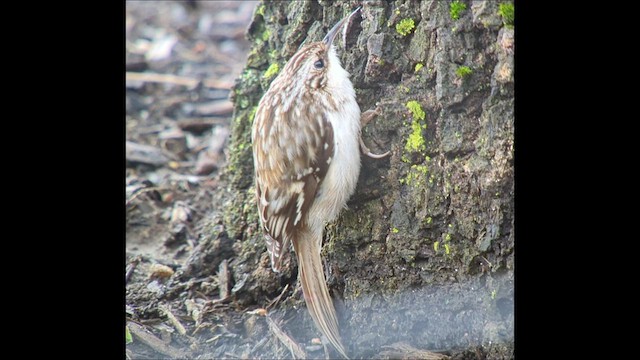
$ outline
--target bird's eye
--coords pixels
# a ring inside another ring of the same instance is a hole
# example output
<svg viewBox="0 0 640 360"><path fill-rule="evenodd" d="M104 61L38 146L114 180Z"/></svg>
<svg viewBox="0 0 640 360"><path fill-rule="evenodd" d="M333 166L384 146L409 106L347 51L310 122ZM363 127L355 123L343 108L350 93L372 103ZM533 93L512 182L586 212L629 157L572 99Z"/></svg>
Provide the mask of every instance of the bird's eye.
<svg viewBox="0 0 640 360"><path fill-rule="evenodd" d="M317 60L314 64L314 66L316 69L320 69L324 67L324 64L322 59Z"/></svg>

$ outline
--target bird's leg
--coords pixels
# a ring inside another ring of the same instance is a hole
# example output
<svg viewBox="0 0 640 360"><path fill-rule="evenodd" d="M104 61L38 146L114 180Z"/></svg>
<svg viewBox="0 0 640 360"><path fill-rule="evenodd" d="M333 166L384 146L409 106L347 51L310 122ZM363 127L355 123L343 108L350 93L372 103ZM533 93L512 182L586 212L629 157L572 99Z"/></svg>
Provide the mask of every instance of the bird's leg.
<svg viewBox="0 0 640 360"><path fill-rule="evenodd" d="M362 153L366 155L371 158L378 159L382 158L390 154L390 150L382 154L377 154L371 153L369 149L365 144L362 139L362 135L360 135L359 142ZM368 110L362 113L360 121L361 123L361 128L367 125L375 116L380 114L378 106L375 110Z"/></svg>

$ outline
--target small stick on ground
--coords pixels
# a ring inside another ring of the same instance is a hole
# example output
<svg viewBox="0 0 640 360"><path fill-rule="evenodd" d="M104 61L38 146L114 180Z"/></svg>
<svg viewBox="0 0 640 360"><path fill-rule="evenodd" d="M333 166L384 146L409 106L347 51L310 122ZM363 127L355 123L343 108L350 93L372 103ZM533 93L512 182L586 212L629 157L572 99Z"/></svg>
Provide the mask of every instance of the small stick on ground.
<svg viewBox="0 0 640 360"><path fill-rule="evenodd" d="M299 359L303 359L307 358L306 354L302 348L282 330L279 325L274 322L268 315L266 318L270 330L289 350L294 358Z"/></svg>
<svg viewBox="0 0 640 360"><path fill-rule="evenodd" d="M191 88L196 86L199 82L199 80L191 78L178 76L169 74L149 73L126 72L126 80L129 81L154 82L159 83L165 83L169 84L185 86Z"/></svg>
<svg viewBox="0 0 640 360"><path fill-rule="evenodd" d="M200 80L198 79L168 74L131 72L126 72L126 81L150 82L171 84L176 85L185 86L189 88L194 88L199 84ZM209 88L230 89L233 83L229 81L223 81L215 79L206 79L202 82L205 87Z"/></svg>
<svg viewBox="0 0 640 360"><path fill-rule="evenodd" d="M156 166L163 166L171 160L165 155L161 149L153 146L136 143L132 141L125 141L125 157L127 161L135 163L141 163Z"/></svg>
<svg viewBox="0 0 640 360"><path fill-rule="evenodd" d="M485 258L487 257L481 256L482 259L488 263L490 268L492 267L492 263L488 260Z"/></svg>
<svg viewBox="0 0 640 360"><path fill-rule="evenodd" d="M233 86L233 82L231 81L220 80L214 79L206 79L203 81L203 85L208 88L225 89L229 89Z"/></svg>
<svg viewBox="0 0 640 360"><path fill-rule="evenodd" d="M289 286L289 284L286 284L281 293L274 299L268 304L266 308L267 310L276 305L280 300L284 294L287 290Z"/></svg>
<svg viewBox="0 0 640 360"><path fill-rule="evenodd" d="M255 344L249 353L249 357L250 356L255 352L261 348L267 343L268 339L269 338L265 337L263 338Z"/></svg>
<svg viewBox="0 0 640 360"><path fill-rule="evenodd" d="M133 273L137 266L141 261L141 259L138 255L138 257L134 258L131 262L127 267L125 277L125 284L128 283L128 282L133 274Z"/></svg>
<svg viewBox="0 0 640 360"><path fill-rule="evenodd" d="M182 358L189 357L190 354L186 353L166 344L160 339L146 330L144 327L134 322L127 322L130 332L138 339L143 343L150 347L156 351L172 358Z"/></svg>
<svg viewBox="0 0 640 360"><path fill-rule="evenodd" d="M178 331L181 335L186 335L186 330L184 327L171 311L168 307L161 303L158 307L161 311L163 313L166 315L169 321Z"/></svg>
<svg viewBox="0 0 640 360"><path fill-rule="evenodd" d="M378 357L385 359L394 359L398 358L405 359L413 359L436 360L441 360L450 359L450 357L444 354L437 353L426 350L418 349L404 342L399 342L389 345L383 346L384 350L378 354Z"/></svg>
<svg viewBox="0 0 640 360"><path fill-rule="evenodd" d="M193 132L203 132L210 129L214 126L219 125L224 125L228 124L229 120L227 117L212 117L208 118L202 117L198 117L194 118L189 118L181 119L177 121L177 125L181 130Z"/></svg>
<svg viewBox="0 0 640 360"><path fill-rule="evenodd" d="M126 201L126 205L128 206L132 201L141 195L148 192L165 190L163 188L159 187L144 187L146 188L141 188L137 190L136 190L130 195Z"/></svg>

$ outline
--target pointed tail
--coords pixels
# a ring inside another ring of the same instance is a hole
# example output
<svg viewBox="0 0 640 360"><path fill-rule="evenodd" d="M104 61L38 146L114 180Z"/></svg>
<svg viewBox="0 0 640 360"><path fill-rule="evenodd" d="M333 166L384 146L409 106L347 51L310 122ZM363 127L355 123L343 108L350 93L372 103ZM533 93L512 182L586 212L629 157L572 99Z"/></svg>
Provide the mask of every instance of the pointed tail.
<svg viewBox="0 0 640 360"><path fill-rule="evenodd" d="M304 296L307 307L316 325L341 355L348 359L347 355L341 341L336 313L327 287L320 255L320 249L322 240L320 232L319 238L313 235L311 231L306 231L302 230L298 234L297 238L293 242L295 252L297 255L299 271L299 278L301 282Z"/></svg>

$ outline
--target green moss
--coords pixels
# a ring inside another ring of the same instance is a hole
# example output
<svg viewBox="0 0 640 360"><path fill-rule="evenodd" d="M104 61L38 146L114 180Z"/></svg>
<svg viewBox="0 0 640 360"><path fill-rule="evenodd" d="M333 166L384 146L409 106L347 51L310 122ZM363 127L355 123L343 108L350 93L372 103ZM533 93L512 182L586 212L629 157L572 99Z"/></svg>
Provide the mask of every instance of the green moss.
<svg viewBox="0 0 640 360"><path fill-rule="evenodd" d="M425 140L422 134L422 129L426 127L426 125L421 125L418 120L414 119L411 125L412 131L408 138L404 149L408 152L415 152L424 151L426 148L425 144Z"/></svg>
<svg viewBox="0 0 640 360"><path fill-rule="evenodd" d="M405 179L406 185L424 185L427 172L428 172L428 167L425 165L417 165L415 164L411 166L409 173Z"/></svg>
<svg viewBox="0 0 640 360"><path fill-rule="evenodd" d="M458 20L460 16L461 12L463 12L467 8L466 4L463 3L458 0L454 0L450 5L450 15L453 20Z"/></svg>
<svg viewBox="0 0 640 360"><path fill-rule="evenodd" d="M392 233L394 233L394 234L399 232L399 230L398 229L394 227L393 229L392 227Z"/></svg>
<svg viewBox="0 0 640 360"><path fill-rule="evenodd" d="M250 88L257 85L260 81L260 78L261 70L255 69L245 69L240 78L241 78L242 86L244 88ZM243 109L247 107L248 106L242 106ZM239 94L237 93L237 95L241 95Z"/></svg>
<svg viewBox="0 0 640 360"><path fill-rule="evenodd" d="M433 223L432 222L432 217L427 217L426 219L426 223L429 224Z"/></svg>
<svg viewBox="0 0 640 360"><path fill-rule="evenodd" d="M263 16L264 16L265 5L263 4L264 5L260 5L257 9L256 13L260 15Z"/></svg>
<svg viewBox="0 0 640 360"><path fill-rule="evenodd" d="M247 108L249 105L249 100L246 96L242 96L242 97L238 99L238 103L240 108L243 109Z"/></svg>
<svg viewBox="0 0 640 360"><path fill-rule="evenodd" d="M405 146L405 152L402 156L402 161L406 163L410 163L410 159L407 155L411 153L423 153L426 149L426 142L422 132L427 126L426 124L422 124L421 121L425 119L425 113L420 104L416 100L411 100L406 105L412 115L413 119L411 126L412 130L407 139ZM428 171L428 166L423 164L412 164L408 173L404 178L400 180L400 184L415 185L424 185L426 182L426 175ZM426 159L428 162L428 157Z"/></svg>
<svg viewBox="0 0 640 360"><path fill-rule="evenodd" d="M264 50L264 46L255 46L250 52L247 59L247 68L257 69L262 67L268 63L268 59L263 55Z"/></svg>
<svg viewBox="0 0 640 360"><path fill-rule="evenodd" d="M438 252L439 246L439 241L435 241L433 245L435 253L436 252Z"/></svg>
<svg viewBox="0 0 640 360"><path fill-rule="evenodd" d="M425 113L420 105L417 101L413 100L408 102L407 102L406 106L411 112L414 119L415 120L424 120L425 118ZM426 128L426 124L424 127Z"/></svg>
<svg viewBox="0 0 640 360"><path fill-rule="evenodd" d="M269 39L270 35L270 31L265 29L266 30L262 33L261 38L263 41L267 41Z"/></svg>
<svg viewBox="0 0 640 360"><path fill-rule="evenodd" d="M245 203L243 207L243 214L246 215L253 215L255 212L255 206L249 203Z"/></svg>
<svg viewBox="0 0 640 360"><path fill-rule="evenodd" d="M410 153L423 152L426 148L426 142L422 132L427 127L426 124L421 124L421 120L425 120L425 113L420 104L417 101L411 100L406 105L412 115L413 119L411 126L412 131L408 137L405 146L405 154L402 155L402 161L406 163L410 162L409 158L406 154ZM412 165L411 169L406 178L400 180L400 183L405 184L410 184L421 178L422 180L422 175L426 174L427 168L425 165Z"/></svg>
<svg viewBox="0 0 640 360"><path fill-rule="evenodd" d="M263 76L263 78L267 79L270 78L275 75L279 72L279 67L278 63L272 63L269 67L265 72Z"/></svg>
<svg viewBox="0 0 640 360"><path fill-rule="evenodd" d="M409 34L415 27L414 20L410 18L406 18L402 20L397 24L396 25L396 30L400 35L405 36Z"/></svg>
<svg viewBox="0 0 640 360"><path fill-rule="evenodd" d="M250 112L249 111L248 119L252 125L256 113L257 111L257 106L254 106Z"/></svg>
<svg viewBox="0 0 640 360"><path fill-rule="evenodd" d="M426 124L422 125L420 124L420 120L425 120L425 113L422 108L420 104L416 101L412 100L405 104L412 114L413 118L413 121L411 125L412 132L409 137L405 146L405 150L408 152L415 152L422 151L426 149L425 140L422 134L422 129L426 129Z"/></svg>
<svg viewBox="0 0 640 360"><path fill-rule="evenodd" d="M133 342L133 339L129 329L128 326L125 326L125 344L129 344Z"/></svg>
<svg viewBox="0 0 640 360"><path fill-rule="evenodd" d="M224 228L230 238L239 238L243 236L243 224L246 224L246 218L243 212L245 201L246 203L245 196L238 196L238 197L224 204L225 210L223 214L223 220L226 225ZM243 242L243 246L252 246L251 242Z"/></svg>
<svg viewBox="0 0 640 360"><path fill-rule="evenodd" d="M502 17L504 25L508 27L513 27L514 23L514 19L515 15L514 6L512 3L504 2L506 3L501 3L499 6L498 14Z"/></svg>
<svg viewBox="0 0 640 360"><path fill-rule="evenodd" d="M445 243L444 246L445 250L445 254L449 255L451 251L450 248L449 244Z"/></svg>
<svg viewBox="0 0 640 360"><path fill-rule="evenodd" d="M465 78L472 74L473 71L467 66L460 66L455 72L457 76L461 78Z"/></svg>
<svg viewBox="0 0 640 360"><path fill-rule="evenodd" d="M415 70L413 71L417 72L422 69L424 65L421 63L417 63L415 66Z"/></svg>

